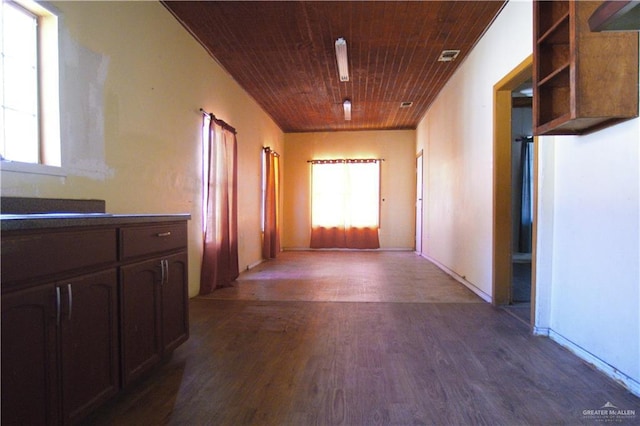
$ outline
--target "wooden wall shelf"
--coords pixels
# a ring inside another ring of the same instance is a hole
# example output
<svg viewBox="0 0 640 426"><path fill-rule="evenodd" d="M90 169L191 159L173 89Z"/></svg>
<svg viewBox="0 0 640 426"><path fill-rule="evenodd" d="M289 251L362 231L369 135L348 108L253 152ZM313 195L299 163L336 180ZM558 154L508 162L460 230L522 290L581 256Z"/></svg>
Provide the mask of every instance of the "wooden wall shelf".
<svg viewBox="0 0 640 426"><path fill-rule="evenodd" d="M623 1L619 0L611 1L608 0L603 2L595 11L588 20L591 31L640 31L640 1Z"/></svg>
<svg viewBox="0 0 640 426"><path fill-rule="evenodd" d="M638 38L636 33L595 33L590 31L588 21L600 4L596 2L568 1L534 1L534 62L533 79L534 99L533 103L534 117L534 134L539 135L571 135L587 133L638 116Z"/></svg>

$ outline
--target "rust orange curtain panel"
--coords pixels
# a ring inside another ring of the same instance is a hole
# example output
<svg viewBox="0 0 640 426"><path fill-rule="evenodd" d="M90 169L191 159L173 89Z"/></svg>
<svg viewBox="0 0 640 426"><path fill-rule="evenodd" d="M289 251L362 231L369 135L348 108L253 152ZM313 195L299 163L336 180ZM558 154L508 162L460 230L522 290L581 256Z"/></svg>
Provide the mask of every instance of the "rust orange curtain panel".
<svg viewBox="0 0 640 426"><path fill-rule="evenodd" d="M279 177L280 173L279 166L279 155L273 151L268 147L263 148L263 182L264 199L263 202L263 247L262 254L264 259L268 259L275 258L280 251L279 229L278 225L279 213L278 209L279 205Z"/></svg>
<svg viewBox="0 0 640 426"><path fill-rule="evenodd" d="M312 160L312 223L310 248L340 248L375 249L380 247L378 235L379 223L380 168L380 160L368 159L364 160Z"/></svg>
<svg viewBox="0 0 640 426"><path fill-rule="evenodd" d="M235 130L223 121L217 119L212 115L205 115L203 130L203 222L204 246L200 287L200 295L207 294L217 288L229 286L239 276L238 253L237 208L237 143Z"/></svg>

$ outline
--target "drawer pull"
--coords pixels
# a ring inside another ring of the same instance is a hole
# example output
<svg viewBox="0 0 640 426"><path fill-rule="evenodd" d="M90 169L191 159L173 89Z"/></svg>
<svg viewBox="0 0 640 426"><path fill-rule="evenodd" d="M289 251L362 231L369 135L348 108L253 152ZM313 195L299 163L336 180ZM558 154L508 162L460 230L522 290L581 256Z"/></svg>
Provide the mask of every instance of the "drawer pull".
<svg viewBox="0 0 640 426"><path fill-rule="evenodd" d="M157 233L156 236L159 237L167 237L171 235L171 232L163 232L161 233Z"/></svg>

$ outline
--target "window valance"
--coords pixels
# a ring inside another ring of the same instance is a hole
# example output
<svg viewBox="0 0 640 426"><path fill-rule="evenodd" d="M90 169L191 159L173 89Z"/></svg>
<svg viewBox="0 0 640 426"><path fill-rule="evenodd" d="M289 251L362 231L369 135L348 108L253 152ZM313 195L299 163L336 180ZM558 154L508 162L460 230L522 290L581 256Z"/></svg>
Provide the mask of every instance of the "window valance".
<svg viewBox="0 0 640 426"><path fill-rule="evenodd" d="M318 164L329 164L350 163L370 163L381 162L385 159L319 159L317 160L308 160L307 163Z"/></svg>

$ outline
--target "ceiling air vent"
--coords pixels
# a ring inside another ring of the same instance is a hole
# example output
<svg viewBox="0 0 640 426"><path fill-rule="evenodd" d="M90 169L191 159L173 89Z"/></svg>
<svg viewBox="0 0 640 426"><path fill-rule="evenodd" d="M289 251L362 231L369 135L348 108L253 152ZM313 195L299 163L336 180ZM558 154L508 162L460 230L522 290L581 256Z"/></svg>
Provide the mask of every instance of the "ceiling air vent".
<svg viewBox="0 0 640 426"><path fill-rule="evenodd" d="M438 61L444 62L448 62L452 61L456 59L460 52L460 50L443 50L439 58L438 57Z"/></svg>
<svg viewBox="0 0 640 426"><path fill-rule="evenodd" d="M403 102L400 104L400 108L408 108L412 106L413 104L413 102Z"/></svg>

